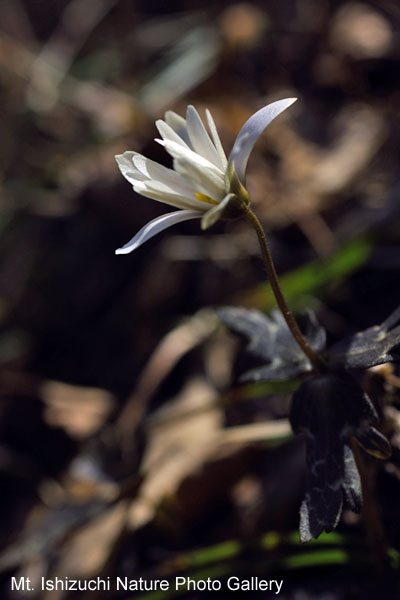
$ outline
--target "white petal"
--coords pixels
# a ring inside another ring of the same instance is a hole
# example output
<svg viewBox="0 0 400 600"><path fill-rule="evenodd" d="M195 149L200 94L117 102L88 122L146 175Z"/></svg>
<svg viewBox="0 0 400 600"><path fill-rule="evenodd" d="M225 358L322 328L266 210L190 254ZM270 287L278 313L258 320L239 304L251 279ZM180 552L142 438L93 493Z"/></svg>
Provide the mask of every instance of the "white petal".
<svg viewBox="0 0 400 600"><path fill-rule="evenodd" d="M199 154L173 141L167 139L163 140L156 139L155 141L163 145L169 154L174 158L181 159L204 168L204 170L209 170L223 180L224 176L224 172L214 164Z"/></svg>
<svg viewBox="0 0 400 600"><path fill-rule="evenodd" d="M281 113L295 102L297 98L289 98L274 102L264 107L258 111L248 119L240 131L236 139L228 160L229 164L233 163L234 169L240 181L244 184L245 172L249 156L258 138L266 127Z"/></svg>
<svg viewBox="0 0 400 600"><path fill-rule="evenodd" d="M196 189L196 191L210 197L218 202L222 199L225 194L225 187L224 182L221 176L212 172L210 169L201 165L190 162L182 158L174 159L174 169L183 177L192 183Z"/></svg>
<svg viewBox="0 0 400 600"><path fill-rule="evenodd" d="M209 110L206 108L206 115L208 124L213 140L215 146L219 155L221 163L222 169L225 172L227 165L227 160L226 155L223 148L214 120Z"/></svg>
<svg viewBox="0 0 400 600"><path fill-rule="evenodd" d="M220 161L220 157L205 128L197 111L193 106L189 105L187 109L186 119L188 132L193 150L204 157L212 163L218 166L222 170L224 168Z"/></svg>
<svg viewBox="0 0 400 600"><path fill-rule="evenodd" d="M190 142L186 143L182 137L168 124L161 120L156 120L156 126L163 140L168 141L172 141L181 146L188 149L191 149Z"/></svg>
<svg viewBox="0 0 400 600"><path fill-rule="evenodd" d="M133 163L133 158L137 153L131 151L127 151L122 154L115 156L116 161L121 172L124 177L133 185L146 179L136 168Z"/></svg>
<svg viewBox="0 0 400 600"><path fill-rule="evenodd" d="M172 191L161 182L147 180L149 181L137 183L134 187L135 191L143 196L153 199L177 208L204 211L208 208L207 204L196 199L196 197L186 197Z"/></svg>
<svg viewBox="0 0 400 600"><path fill-rule="evenodd" d="M204 230L208 228L221 218L223 212L228 205L231 199L235 197L234 194L228 194L220 203L209 210L203 215L201 224L201 228Z"/></svg>
<svg viewBox="0 0 400 600"><path fill-rule="evenodd" d="M177 135L190 147L191 147L186 121L185 119L173 111L167 111L165 114L165 123L174 130Z"/></svg>
<svg viewBox="0 0 400 600"><path fill-rule="evenodd" d="M180 145L172 141L166 140L155 140L165 146L166 150L174 157L174 169L196 188L197 191L210 196L217 201L221 200L225 192L224 174L221 170L206 159L188 148L184 148Z"/></svg>
<svg viewBox="0 0 400 600"><path fill-rule="evenodd" d="M154 219L148 223L126 244L122 248L116 249L115 254L126 254L131 252L162 231L175 224L187 220L201 217L202 214L197 211L185 210L181 210L176 212L168 213Z"/></svg>
<svg viewBox="0 0 400 600"><path fill-rule="evenodd" d="M172 169L169 169L149 159L138 153L129 151L121 155L115 156L121 171L125 177L133 186L135 191L142 195L165 203L178 208L199 210L203 211L207 210L207 205L200 201L195 196L195 189L188 181Z"/></svg>
<svg viewBox="0 0 400 600"><path fill-rule="evenodd" d="M167 168L139 154L135 154L132 160L138 172L149 180L161 182L171 190L184 196L194 197L195 190L188 182L172 169Z"/></svg>

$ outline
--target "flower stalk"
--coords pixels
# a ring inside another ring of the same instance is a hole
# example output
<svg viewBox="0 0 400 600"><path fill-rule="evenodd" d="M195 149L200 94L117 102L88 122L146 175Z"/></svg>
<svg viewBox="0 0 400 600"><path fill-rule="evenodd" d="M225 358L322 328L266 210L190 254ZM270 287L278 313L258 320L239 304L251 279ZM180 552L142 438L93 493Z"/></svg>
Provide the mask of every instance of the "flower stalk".
<svg viewBox="0 0 400 600"><path fill-rule="evenodd" d="M307 357L315 369L320 372L326 372L327 366L322 357L313 350L302 333L287 304L280 285L279 280L274 264L267 239L262 226L257 216L248 205L243 205L243 209L245 216L254 229L257 235L262 255L263 260L271 287L280 310L294 339Z"/></svg>

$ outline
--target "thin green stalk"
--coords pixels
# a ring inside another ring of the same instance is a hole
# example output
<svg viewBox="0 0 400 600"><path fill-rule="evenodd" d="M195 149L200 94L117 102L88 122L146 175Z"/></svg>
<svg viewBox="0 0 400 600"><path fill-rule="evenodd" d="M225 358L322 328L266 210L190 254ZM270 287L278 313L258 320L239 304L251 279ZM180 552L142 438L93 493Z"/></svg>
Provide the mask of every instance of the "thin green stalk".
<svg viewBox="0 0 400 600"><path fill-rule="evenodd" d="M277 274L270 251L269 245L262 226L258 218L248 205L245 208L245 214L248 220L256 232L260 246L264 263L266 268L269 281L278 305L293 337L316 370L320 371L325 371L327 366L324 360L310 346L300 330L287 304L282 292Z"/></svg>

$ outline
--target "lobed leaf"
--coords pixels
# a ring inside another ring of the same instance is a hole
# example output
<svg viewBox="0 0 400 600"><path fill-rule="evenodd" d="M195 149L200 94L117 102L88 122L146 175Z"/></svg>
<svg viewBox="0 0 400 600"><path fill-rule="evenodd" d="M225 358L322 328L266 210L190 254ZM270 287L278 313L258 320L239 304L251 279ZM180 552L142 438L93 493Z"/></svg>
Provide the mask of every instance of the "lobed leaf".
<svg viewBox="0 0 400 600"><path fill-rule="evenodd" d="M248 340L247 351L257 358L267 362L268 364L250 370L243 374L239 380L244 381L281 380L296 377L301 374L311 371L312 365L292 336L283 317L279 311L273 311L270 317L257 310L251 310L235 307L224 307L217 310L217 315L228 327ZM326 338L325 331L318 323L314 314L310 311L305 317L305 335L311 347L318 352L325 348Z"/></svg>
<svg viewBox="0 0 400 600"><path fill-rule="evenodd" d="M400 320L400 306L381 324L371 327L339 342L333 346L329 353L329 358L331 366L336 369L346 369L367 368L388 362L392 362L400 357L394 351L400 344L400 325L396 325Z"/></svg>
<svg viewBox="0 0 400 600"><path fill-rule="evenodd" d="M300 511L300 538L303 543L317 537L324 531L329 532L336 527L341 515L343 504L347 504L354 512L360 512L362 500L360 479L350 445L351 434L368 451L377 456L385 458L390 455L390 446L386 438L373 427L378 421L377 414L369 398L353 378L347 373L333 373L325 375L320 375L306 380L294 394L290 418L294 433L304 433L306 438L308 477L305 496Z"/></svg>

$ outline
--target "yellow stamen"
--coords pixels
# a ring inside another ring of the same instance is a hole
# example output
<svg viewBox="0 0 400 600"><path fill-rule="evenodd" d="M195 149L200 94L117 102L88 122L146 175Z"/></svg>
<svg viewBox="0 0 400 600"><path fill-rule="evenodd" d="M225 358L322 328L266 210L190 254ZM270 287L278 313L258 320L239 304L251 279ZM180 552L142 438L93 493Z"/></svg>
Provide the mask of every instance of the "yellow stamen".
<svg viewBox="0 0 400 600"><path fill-rule="evenodd" d="M210 197L201 193L195 193L196 198L200 201L203 202L214 205L217 205L218 203L217 201Z"/></svg>

